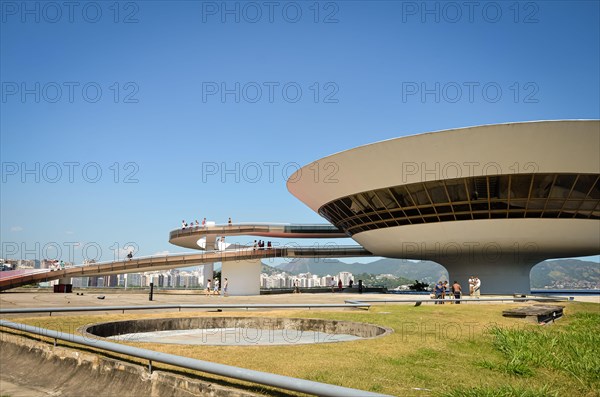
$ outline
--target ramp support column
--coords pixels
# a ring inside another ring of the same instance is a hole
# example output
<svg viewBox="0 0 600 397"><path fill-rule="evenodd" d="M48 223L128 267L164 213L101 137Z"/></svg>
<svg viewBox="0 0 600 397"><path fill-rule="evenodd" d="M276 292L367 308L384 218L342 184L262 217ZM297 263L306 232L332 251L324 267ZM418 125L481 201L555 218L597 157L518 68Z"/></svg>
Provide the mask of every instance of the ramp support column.
<svg viewBox="0 0 600 397"><path fill-rule="evenodd" d="M237 296L241 296L260 295L260 283L261 263L260 259L253 259L249 260L229 261L222 263L220 286L222 290L227 277L228 280L228 295Z"/></svg>

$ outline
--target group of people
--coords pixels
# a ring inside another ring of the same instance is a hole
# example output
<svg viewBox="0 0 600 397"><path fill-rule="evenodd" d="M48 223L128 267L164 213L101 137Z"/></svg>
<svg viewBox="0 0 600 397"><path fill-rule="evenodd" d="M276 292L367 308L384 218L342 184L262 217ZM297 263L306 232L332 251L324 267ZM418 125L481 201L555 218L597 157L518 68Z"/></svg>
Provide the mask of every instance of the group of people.
<svg viewBox="0 0 600 397"><path fill-rule="evenodd" d="M187 228L197 228L202 227L202 228L206 227L206 218L203 218L202 222L200 224L196 218L195 222L190 222L189 224L184 220L182 220L182 230L184 230Z"/></svg>
<svg viewBox="0 0 600 397"><path fill-rule="evenodd" d="M435 299L446 299L446 292L452 294L448 296L455 298L457 304L460 304L460 300L462 293L462 288L460 284L456 281L452 284L451 288L448 288L448 281L439 281L434 288L434 293ZM444 301L436 301L435 304L444 304Z"/></svg>
<svg viewBox="0 0 600 397"><path fill-rule="evenodd" d="M337 286L338 292L342 292L343 290L343 283L341 279L339 279L337 283ZM335 292L336 283L334 279L333 278L330 282L331 291L334 292ZM353 288L353 279L349 280L349 288Z"/></svg>
<svg viewBox="0 0 600 397"><path fill-rule="evenodd" d="M460 284L456 281L448 289L448 281L439 281L434 288L434 297L441 300L446 299L446 293L452 294L448 296L455 298L455 304L460 304L460 300L462 295L462 288ZM469 279L469 292L470 296L480 297L481 282L479 278L475 276L471 276ZM444 304L444 301L436 301L435 304Z"/></svg>
<svg viewBox="0 0 600 397"><path fill-rule="evenodd" d="M253 250L258 250L256 249L263 250L265 249L265 242L261 240L255 240L254 239ZM270 249L272 248L272 244L270 240L266 244L266 249Z"/></svg>
<svg viewBox="0 0 600 397"><path fill-rule="evenodd" d="M200 224L197 219L194 221L190 221L189 225L185 220L182 220L182 230L184 230L188 228L198 228L202 227L202 228L206 227L206 222L207 224L206 218L203 218L202 222ZM232 220L230 216L228 219L228 226L232 226Z"/></svg>
<svg viewBox="0 0 600 397"><path fill-rule="evenodd" d="M478 298L480 297L481 281L477 276L471 276L469 279L469 285L470 295L475 297Z"/></svg>
<svg viewBox="0 0 600 397"><path fill-rule="evenodd" d="M50 260L52 263L49 268L50 268L50 271L53 271L64 270L66 266L64 261L62 260Z"/></svg>
<svg viewBox="0 0 600 397"><path fill-rule="evenodd" d="M213 280L209 279L207 280L206 289L206 295L210 296L213 295L220 295L220 283L219 279L215 279ZM223 289L223 295L224 297L228 296L228 278L224 278Z"/></svg>

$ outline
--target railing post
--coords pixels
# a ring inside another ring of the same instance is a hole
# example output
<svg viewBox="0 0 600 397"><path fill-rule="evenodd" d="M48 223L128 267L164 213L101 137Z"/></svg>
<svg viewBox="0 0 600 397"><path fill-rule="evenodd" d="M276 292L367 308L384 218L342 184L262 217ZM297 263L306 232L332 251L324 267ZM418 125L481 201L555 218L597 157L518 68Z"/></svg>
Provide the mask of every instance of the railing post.
<svg viewBox="0 0 600 397"><path fill-rule="evenodd" d="M149 360L148 367L150 375L151 373L152 375L152 360Z"/></svg>

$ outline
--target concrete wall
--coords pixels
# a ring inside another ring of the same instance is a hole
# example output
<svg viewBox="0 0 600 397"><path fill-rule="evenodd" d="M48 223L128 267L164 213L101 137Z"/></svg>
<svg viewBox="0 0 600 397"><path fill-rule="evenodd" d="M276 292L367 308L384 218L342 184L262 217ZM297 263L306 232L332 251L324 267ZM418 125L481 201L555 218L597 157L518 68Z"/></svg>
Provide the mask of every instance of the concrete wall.
<svg viewBox="0 0 600 397"><path fill-rule="evenodd" d="M282 329L309 331L318 331L331 334L347 334L367 338L379 337L389 334L392 330L372 324L344 321L314 319L255 317L193 317L189 318L174 318L152 319L130 320L96 324L87 327L80 331L97 336L105 337L133 333L149 332L171 330L200 329L227 328L233 328Z"/></svg>
<svg viewBox="0 0 600 397"><path fill-rule="evenodd" d="M543 259L562 257L595 255L600 253L600 221L581 219L489 219L427 223L384 228L362 232L352 236L356 241L372 252L382 256L406 259L420 259L437 261L441 257L467 258L471 256L480 256L475 260L494 262L497 257L504 255L512 256L516 262L521 258Z"/></svg>
<svg viewBox="0 0 600 397"><path fill-rule="evenodd" d="M259 258L254 260L244 260L226 261L222 262L220 286L222 290L225 278L228 278L228 294L234 296L241 296L260 295L260 282L261 262Z"/></svg>
<svg viewBox="0 0 600 397"><path fill-rule="evenodd" d="M2 332L0 347L3 356L0 362L0 379L14 385L23 385L15 395L48 396L76 397L85 396L160 397L164 396L183 397L203 396L220 397L232 396L237 397L259 396L250 392L220 385L214 383L215 379L203 379L184 376L162 371L154 371L150 375L147 367L109 358L84 351L61 347L57 347L31 339ZM2 394L8 392L2 389Z"/></svg>
<svg viewBox="0 0 600 397"><path fill-rule="evenodd" d="M318 331L333 334L345 334L357 336L364 338L372 338L389 334L393 330L376 325L349 321L326 320L307 318L282 318L260 317L184 317L180 318L157 318L137 320L116 321L91 325L80 331L85 334L90 334L103 337L143 332L192 329L232 328L285 329L307 331Z"/></svg>

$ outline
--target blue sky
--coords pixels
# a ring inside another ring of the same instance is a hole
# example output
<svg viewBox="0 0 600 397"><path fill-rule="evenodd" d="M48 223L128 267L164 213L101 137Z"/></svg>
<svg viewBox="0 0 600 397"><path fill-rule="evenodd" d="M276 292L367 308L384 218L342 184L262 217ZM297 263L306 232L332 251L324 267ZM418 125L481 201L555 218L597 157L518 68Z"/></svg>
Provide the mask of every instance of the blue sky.
<svg viewBox="0 0 600 397"><path fill-rule="evenodd" d="M468 7L464 2L349 1L329 2L204 2L196 1L78 2L70 8L62 3L2 1L0 56L2 91L0 116L2 172L1 195L2 256L27 258L55 256L59 246L64 260L86 257L108 260L131 241L139 248L138 256L181 249L168 244L168 231L191 217L225 222L230 215L234 221L322 222L321 218L287 192L284 179L298 167L333 153L367 143L415 133L475 125L530 120L600 118L600 6L598 1L480 2Z"/></svg>

